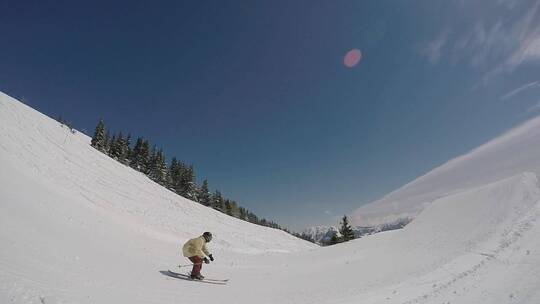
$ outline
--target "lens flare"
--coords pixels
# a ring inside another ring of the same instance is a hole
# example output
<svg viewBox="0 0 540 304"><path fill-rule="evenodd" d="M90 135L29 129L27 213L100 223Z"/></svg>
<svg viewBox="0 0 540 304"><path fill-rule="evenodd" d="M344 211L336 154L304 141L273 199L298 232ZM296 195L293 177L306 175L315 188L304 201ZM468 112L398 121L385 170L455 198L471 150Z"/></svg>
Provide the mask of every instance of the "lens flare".
<svg viewBox="0 0 540 304"><path fill-rule="evenodd" d="M349 68L351 68L355 66L359 63L362 58L362 54L360 50L358 49L350 49L352 50L348 51L344 57L343 61L345 66Z"/></svg>

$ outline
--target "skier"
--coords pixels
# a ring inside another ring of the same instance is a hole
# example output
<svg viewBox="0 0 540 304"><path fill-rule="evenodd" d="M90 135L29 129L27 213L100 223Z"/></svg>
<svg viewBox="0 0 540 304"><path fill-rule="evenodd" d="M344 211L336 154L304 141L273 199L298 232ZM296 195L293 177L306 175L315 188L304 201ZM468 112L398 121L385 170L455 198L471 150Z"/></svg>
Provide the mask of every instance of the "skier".
<svg viewBox="0 0 540 304"><path fill-rule="evenodd" d="M202 266L203 262L207 264L214 260L213 256L209 252L205 244L212 240L212 234L209 232L204 232L201 236L188 240L183 246L183 255L189 259L193 264L193 268L190 277L193 279L201 280L205 278L200 273Z"/></svg>

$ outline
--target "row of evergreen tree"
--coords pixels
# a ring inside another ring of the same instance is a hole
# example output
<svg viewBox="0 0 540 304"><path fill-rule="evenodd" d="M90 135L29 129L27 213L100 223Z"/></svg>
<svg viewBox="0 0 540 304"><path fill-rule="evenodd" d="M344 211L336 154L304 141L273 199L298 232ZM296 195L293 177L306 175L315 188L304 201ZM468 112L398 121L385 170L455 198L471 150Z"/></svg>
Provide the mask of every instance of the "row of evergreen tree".
<svg viewBox="0 0 540 304"><path fill-rule="evenodd" d="M301 238L301 235L291 232L274 222L259 217L245 208L238 205L236 201L224 198L219 189L210 194L208 182L205 178L201 185L197 184L194 167L173 157L169 165L162 149L158 149L155 145L151 146L148 140L139 136L133 146L131 142L131 135L126 136L121 132L111 136L101 118L96 127L91 143L93 147L114 159L143 173L159 184L184 197L227 214L252 223L282 230Z"/></svg>

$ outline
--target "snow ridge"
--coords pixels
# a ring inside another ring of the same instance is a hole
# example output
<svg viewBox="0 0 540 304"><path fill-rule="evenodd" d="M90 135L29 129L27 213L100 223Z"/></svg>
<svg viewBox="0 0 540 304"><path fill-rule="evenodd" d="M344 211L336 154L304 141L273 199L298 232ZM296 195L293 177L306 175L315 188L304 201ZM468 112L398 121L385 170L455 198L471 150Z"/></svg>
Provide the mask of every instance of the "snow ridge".
<svg viewBox="0 0 540 304"><path fill-rule="evenodd" d="M354 222L369 226L373 226L406 218L414 218L432 202L441 197L460 191L477 187L527 171L540 174L540 117L536 117L522 124L479 147L463 155L451 160L396 190L386 195L381 199L361 207L354 212L353 218Z"/></svg>

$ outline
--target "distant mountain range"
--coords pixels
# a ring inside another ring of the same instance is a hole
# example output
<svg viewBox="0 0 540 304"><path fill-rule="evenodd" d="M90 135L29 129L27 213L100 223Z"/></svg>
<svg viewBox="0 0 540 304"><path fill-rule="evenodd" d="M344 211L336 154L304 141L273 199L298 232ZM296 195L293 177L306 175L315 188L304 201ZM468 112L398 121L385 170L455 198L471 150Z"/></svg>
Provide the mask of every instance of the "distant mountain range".
<svg viewBox="0 0 540 304"><path fill-rule="evenodd" d="M360 226L352 227L356 238L359 238L363 236L385 231L400 229L406 226L411 220L411 218L402 218L392 222L374 226ZM337 226L328 226L323 225L306 228L302 233L312 239L318 244L324 245L329 243L334 233L335 232L339 238L341 235Z"/></svg>

